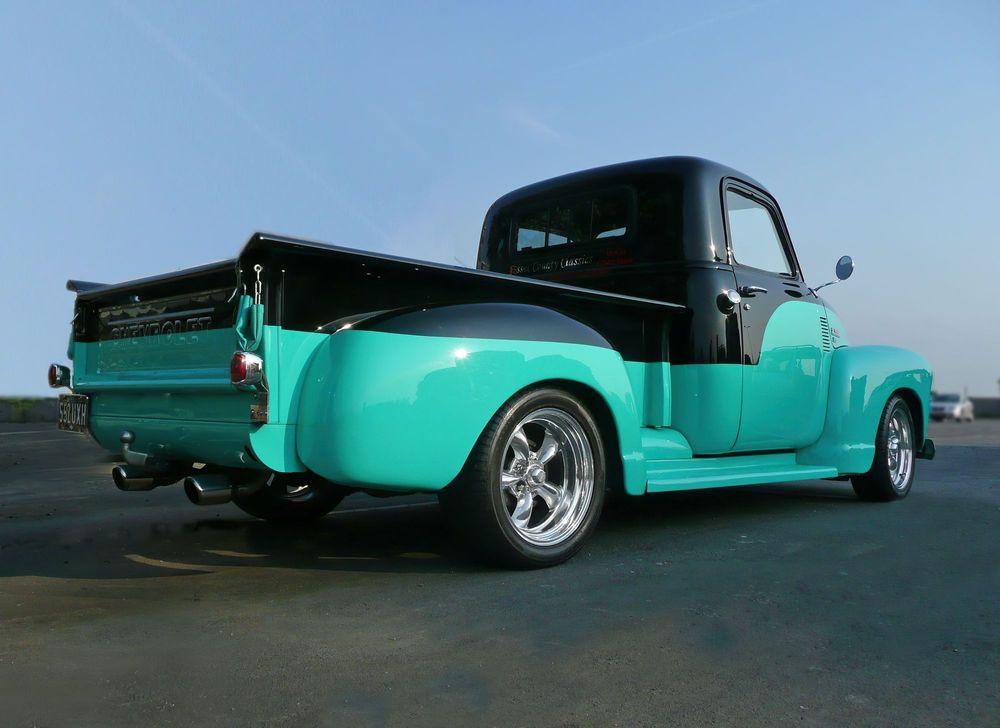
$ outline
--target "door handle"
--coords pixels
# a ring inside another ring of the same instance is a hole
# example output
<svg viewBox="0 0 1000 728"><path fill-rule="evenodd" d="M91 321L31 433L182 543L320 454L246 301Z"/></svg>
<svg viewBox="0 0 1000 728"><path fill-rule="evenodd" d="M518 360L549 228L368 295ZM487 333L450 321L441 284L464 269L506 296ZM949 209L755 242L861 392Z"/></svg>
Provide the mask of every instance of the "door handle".
<svg viewBox="0 0 1000 728"><path fill-rule="evenodd" d="M751 297L757 294L765 294L769 291L764 287L753 285L744 285L739 288L739 292L742 296Z"/></svg>

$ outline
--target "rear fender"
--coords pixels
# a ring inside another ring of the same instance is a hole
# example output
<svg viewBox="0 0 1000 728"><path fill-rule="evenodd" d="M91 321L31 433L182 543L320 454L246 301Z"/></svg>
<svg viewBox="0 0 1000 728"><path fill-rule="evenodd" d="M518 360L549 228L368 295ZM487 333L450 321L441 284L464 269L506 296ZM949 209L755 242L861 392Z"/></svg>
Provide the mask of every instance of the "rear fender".
<svg viewBox="0 0 1000 728"><path fill-rule="evenodd" d="M331 335L319 346L307 370L300 399L296 439L299 457L310 470L337 483L359 487L432 491L442 489L458 475L478 437L497 410L517 392L540 382L559 379L588 387L604 399L615 422L627 492L642 492L645 478L636 404L621 356L590 328L546 308L518 304L473 304L410 312L380 321L368 328L348 328Z"/></svg>
<svg viewBox="0 0 1000 728"><path fill-rule="evenodd" d="M835 349L832 356L828 403L823 432L817 442L799 451L797 460L803 464L832 465L842 474L867 473L873 462L875 438L881 414L890 396L899 390L913 403L919 403L919 410L914 412L920 441L926 432L932 374L928 362L921 356L908 350L885 346L851 346ZM923 443L918 441L915 448L919 451Z"/></svg>

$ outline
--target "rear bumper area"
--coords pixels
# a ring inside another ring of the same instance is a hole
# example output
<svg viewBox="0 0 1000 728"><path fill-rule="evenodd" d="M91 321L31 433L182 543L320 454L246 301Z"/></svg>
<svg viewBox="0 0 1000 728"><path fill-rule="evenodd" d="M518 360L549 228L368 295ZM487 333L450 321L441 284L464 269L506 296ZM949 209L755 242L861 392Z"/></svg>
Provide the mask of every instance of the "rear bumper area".
<svg viewBox="0 0 1000 728"><path fill-rule="evenodd" d="M171 462L200 462L235 468L263 468L250 448L252 423L243 423L128 417L109 415L93 415L88 426L92 435L102 447L113 452L121 452L121 433L127 430L135 436L130 449L148 455L157 460Z"/></svg>
<svg viewBox="0 0 1000 728"><path fill-rule="evenodd" d="M170 463L204 463L218 466L245 469L265 469L281 472L301 472L306 469L299 459L296 450L296 430L295 425L175 419L140 417L106 414L91 416L88 428L91 435L103 448L116 453L122 453L121 434L126 431L132 434L131 451L149 456L152 461Z"/></svg>

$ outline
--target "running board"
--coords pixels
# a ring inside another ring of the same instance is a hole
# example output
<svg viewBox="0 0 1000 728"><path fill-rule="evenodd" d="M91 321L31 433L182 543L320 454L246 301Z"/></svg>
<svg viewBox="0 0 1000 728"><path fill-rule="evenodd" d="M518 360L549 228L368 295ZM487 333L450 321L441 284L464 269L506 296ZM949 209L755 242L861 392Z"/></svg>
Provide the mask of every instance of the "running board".
<svg viewBox="0 0 1000 728"><path fill-rule="evenodd" d="M647 461L647 492L660 492L695 489L785 482L836 477L839 473L833 466L802 465L796 462L795 453L778 453L675 460Z"/></svg>

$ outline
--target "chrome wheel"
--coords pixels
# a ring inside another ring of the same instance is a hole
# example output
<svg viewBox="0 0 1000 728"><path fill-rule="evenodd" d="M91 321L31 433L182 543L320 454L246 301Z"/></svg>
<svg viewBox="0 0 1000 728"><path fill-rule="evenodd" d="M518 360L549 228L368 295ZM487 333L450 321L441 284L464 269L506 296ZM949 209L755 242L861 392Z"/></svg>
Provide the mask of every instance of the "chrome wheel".
<svg viewBox="0 0 1000 728"><path fill-rule="evenodd" d="M575 418L560 409L544 408L532 412L518 423L506 444L501 467L499 486L509 521L519 536L529 543L538 546L553 546L571 537L581 526L594 495L594 459L591 447L583 428Z"/></svg>
<svg viewBox="0 0 1000 728"><path fill-rule="evenodd" d="M886 431L887 442L886 447L887 462L890 479L894 489L898 491L904 491L908 485L912 471L914 458L913 445L912 426L904 411L897 409L892 415Z"/></svg>

